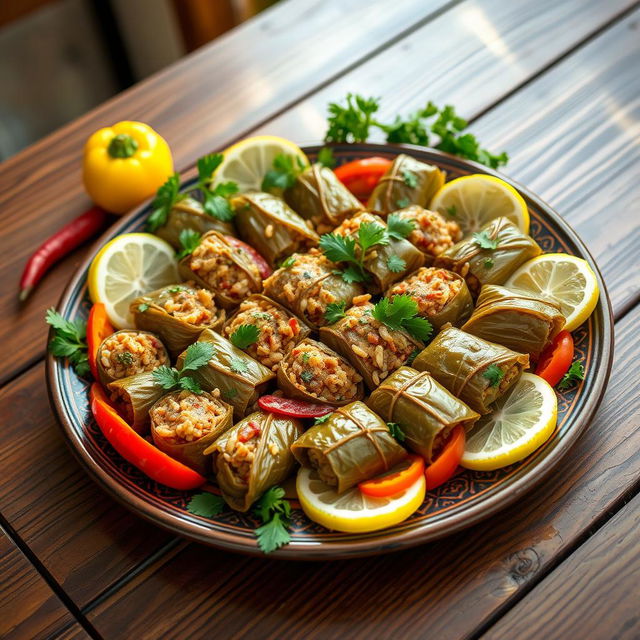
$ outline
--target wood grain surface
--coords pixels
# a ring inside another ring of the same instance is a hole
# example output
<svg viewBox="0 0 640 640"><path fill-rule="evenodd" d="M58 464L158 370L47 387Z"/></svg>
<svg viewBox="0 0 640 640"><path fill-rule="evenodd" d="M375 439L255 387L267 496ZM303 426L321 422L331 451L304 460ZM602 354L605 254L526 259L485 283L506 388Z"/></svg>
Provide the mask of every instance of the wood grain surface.
<svg viewBox="0 0 640 640"><path fill-rule="evenodd" d="M7 640L18 638L36 639L49 637L74 622L74 618L66 607L59 599L20 550L9 538L4 531L0 528L0 572L2 588L2 597L0 601L0 637Z"/></svg>
<svg viewBox="0 0 640 640"><path fill-rule="evenodd" d="M628 503L601 529L591 537L573 554L559 566L524 599L483 636L481 640L532 640L540 638L574 638L636 640L640 635L640 583L638 579L640 572L640 495Z"/></svg>

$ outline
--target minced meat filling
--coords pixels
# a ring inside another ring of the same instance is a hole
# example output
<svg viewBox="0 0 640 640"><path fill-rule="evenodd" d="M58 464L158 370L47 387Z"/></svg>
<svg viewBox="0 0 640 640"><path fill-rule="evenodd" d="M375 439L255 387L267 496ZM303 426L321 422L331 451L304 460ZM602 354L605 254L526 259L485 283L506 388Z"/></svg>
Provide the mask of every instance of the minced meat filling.
<svg viewBox="0 0 640 640"><path fill-rule="evenodd" d="M256 290L249 275L233 261L231 257L233 249L222 242L214 235L205 237L192 253L189 265L192 270L212 289L238 301L243 299ZM257 281L261 278L258 269L252 262L247 260L247 268L252 271L253 281Z"/></svg>
<svg viewBox="0 0 640 640"><path fill-rule="evenodd" d="M105 374L112 379L118 379L153 370L167 363L168 359L167 352L159 339L150 334L133 331L120 331L105 339L100 348L100 363L104 369Z"/></svg>
<svg viewBox="0 0 640 640"><path fill-rule="evenodd" d="M454 221L447 221L440 213L424 209L416 205L408 207L395 212L401 219L414 221L416 228L406 237L412 244L423 252L434 257L439 255L462 238L462 233L458 224Z"/></svg>
<svg viewBox="0 0 640 640"><path fill-rule="evenodd" d="M182 284L168 290L169 297L163 302L163 308L168 314L194 326L206 326L212 323L216 317L216 307L212 293L208 290L203 288L196 288L192 282Z"/></svg>
<svg viewBox="0 0 640 640"><path fill-rule="evenodd" d="M340 330L351 345L354 354L365 361L367 369L371 371L374 384L378 385L393 371L404 364L415 348L414 343L402 332L389 329L371 315L373 305L369 302L362 300L347 311L340 325Z"/></svg>
<svg viewBox="0 0 640 640"><path fill-rule="evenodd" d="M304 341L293 349L287 361L287 377L298 389L311 395L321 401L332 402L346 402L356 398L358 392L358 384L362 379L355 369L345 360L335 353L322 350L310 342Z"/></svg>
<svg viewBox="0 0 640 640"><path fill-rule="evenodd" d="M255 452L260 440L261 427L254 421L250 421L234 433L227 441L218 464L223 461L227 464L234 475L240 483L247 485L253 461L255 456ZM275 455L277 452L271 454Z"/></svg>
<svg viewBox="0 0 640 640"><path fill-rule="evenodd" d="M225 408L220 401L209 395L193 393L185 390L175 394L170 394L154 405L150 412L150 417L156 434L173 444L182 444L195 441L206 435L216 427L225 413Z"/></svg>
<svg viewBox="0 0 640 640"><path fill-rule="evenodd" d="M325 456L319 452L311 448L308 452L309 462L312 467L317 470L321 480L326 484L330 486L338 486L338 479Z"/></svg>
<svg viewBox="0 0 640 640"><path fill-rule="evenodd" d="M462 281L458 275L444 269L431 267L423 267L406 279L395 284L388 292L387 297L405 294L411 296L417 304L419 314L423 316L430 316L438 313L459 293L462 286Z"/></svg>
<svg viewBox="0 0 640 640"><path fill-rule="evenodd" d="M244 350L265 366L275 370L290 348L296 344L301 333L300 324L296 318L290 316L277 306L264 299L250 299L242 302L236 315L224 329L223 334L228 338L242 325L256 325L260 331L259 339Z"/></svg>

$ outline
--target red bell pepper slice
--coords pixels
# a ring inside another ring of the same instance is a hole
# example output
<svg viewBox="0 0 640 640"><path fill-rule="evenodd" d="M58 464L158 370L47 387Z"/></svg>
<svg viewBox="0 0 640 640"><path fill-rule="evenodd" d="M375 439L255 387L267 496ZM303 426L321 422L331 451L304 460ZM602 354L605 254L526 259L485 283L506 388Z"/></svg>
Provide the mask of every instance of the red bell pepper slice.
<svg viewBox="0 0 640 640"><path fill-rule="evenodd" d="M563 329L555 338L553 342L541 355L535 373L544 379L552 386L557 385L569 369L573 361L574 351L574 342L571 334L567 331Z"/></svg>
<svg viewBox="0 0 640 640"><path fill-rule="evenodd" d="M265 279L269 277L273 271L265 259L256 249L233 236L227 235L225 237L229 243L236 248L244 250L251 258L258 268L261 277Z"/></svg>
<svg viewBox="0 0 640 640"><path fill-rule="evenodd" d="M364 482L357 484L362 494L374 497L386 497L394 495L410 487L420 476L424 471L424 459L420 456L411 453L406 459L391 469L386 473Z"/></svg>
<svg viewBox="0 0 640 640"><path fill-rule="evenodd" d="M337 167L334 172L338 178L360 201L367 200L380 179L386 172L392 164L391 160L380 157L372 157L353 161Z"/></svg>
<svg viewBox="0 0 640 640"><path fill-rule="evenodd" d="M333 412L334 408L328 405L317 403L312 403L300 400L296 400L272 395L266 395L258 398L258 404L261 409L273 413L284 416L304 419L307 418L318 418Z"/></svg>
<svg viewBox="0 0 640 640"><path fill-rule="evenodd" d="M427 467L425 472L426 482L426 489L431 490L443 484L453 476L457 469L464 452L466 438L463 425L458 425L453 430L451 434L437 458Z"/></svg>
<svg viewBox="0 0 640 640"><path fill-rule="evenodd" d="M104 304L100 303L95 303L92 307L89 314L87 325L88 360L94 380L98 380L97 359L97 355L98 349L103 340L115 331L108 318Z"/></svg>
<svg viewBox="0 0 640 640"><path fill-rule="evenodd" d="M102 432L109 442L122 457L135 466L152 479L169 487L179 490L186 490L198 488L205 483L206 479L197 472L167 455L132 429L121 417L109 403L103 389L98 383L94 382L91 387L90 394L90 402L93 415Z"/></svg>

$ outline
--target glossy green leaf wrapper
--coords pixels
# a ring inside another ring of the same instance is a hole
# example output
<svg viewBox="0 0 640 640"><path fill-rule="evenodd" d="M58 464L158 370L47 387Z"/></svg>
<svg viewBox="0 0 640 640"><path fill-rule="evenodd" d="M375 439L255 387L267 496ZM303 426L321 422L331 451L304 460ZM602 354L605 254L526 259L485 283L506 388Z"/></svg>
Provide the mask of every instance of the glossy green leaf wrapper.
<svg viewBox="0 0 640 640"><path fill-rule="evenodd" d="M455 244L435 259L435 266L441 266L461 274L466 279L472 294L477 295L484 284L503 284L516 269L525 262L541 254L542 250L532 238L522 232L506 218L502 217L493 220L483 227L480 233L485 234L492 241L497 241L496 249L483 249L475 238L468 237Z"/></svg>
<svg viewBox="0 0 640 640"><path fill-rule="evenodd" d="M259 397L265 394L269 382L275 378L275 374L270 370L233 345L223 337L213 331L206 329L201 334L197 342L207 342L214 345L214 353L208 364L195 371L190 371L189 376L193 378L201 385L202 389L209 392L216 388L220 390L222 399L233 407L236 419L244 417L248 411L252 411ZM179 356L176 366L180 371L184 361L185 353Z"/></svg>
<svg viewBox="0 0 640 640"><path fill-rule="evenodd" d="M106 342L119 334L129 334L138 335L143 334L151 337L161 344L161 342L156 334L150 332L127 330L126 329L117 331L103 340L98 349L96 356L96 363L98 372L99 382L105 387L117 378L108 373L102 362L103 349ZM161 350L164 354L166 358L165 364L169 365L169 355L164 345L160 344ZM157 366L162 366L162 364L158 364Z"/></svg>
<svg viewBox="0 0 640 640"><path fill-rule="evenodd" d="M154 410L169 397L178 400L182 392L176 391L158 399L150 409L150 429L154 444L161 450L173 458L192 468L202 475L206 475L211 470L210 457L203 452L233 425L233 410L231 406L208 393L205 392L195 397L204 399L217 404L223 411L212 430L195 440L188 442L184 441L178 442L173 438L167 438L158 432L158 419L154 417Z"/></svg>
<svg viewBox="0 0 640 640"><path fill-rule="evenodd" d="M414 359L413 366L416 370L429 372L432 377L471 408L481 414L491 413L490 405L505 393L519 378L522 372L529 364L529 355L515 352L503 346L489 342L453 327L443 329L423 351ZM491 378L485 375L491 364L499 367L503 375L498 384L491 384Z"/></svg>
<svg viewBox="0 0 640 640"><path fill-rule="evenodd" d="M300 216L311 221L319 233L324 233L330 230L346 218L364 208L360 202L340 181L332 170L317 163L303 171L298 177L294 185L285 192L284 196L286 201Z"/></svg>
<svg viewBox="0 0 640 640"><path fill-rule="evenodd" d="M151 407L166 391L154 381L153 372L145 372L110 382L107 388L119 412L127 422L136 432L143 434L147 432L149 423L149 411Z"/></svg>
<svg viewBox="0 0 640 640"><path fill-rule="evenodd" d="M290 447L297 460L304 466L317 469L322 480L327 484L336 488L339 494L360 483L384 472L405 458L407 454L406 450L396 442L385 422L362 402L357 401L335 410L326 421L310 428Z"/></svg>
<svg viewBox="0 0 640 640"><path fill-rule="evenodd" d="M364 290L359 283L346 283L339 274L334 273L336 266L315 250L307 254L296 254L292 265L278 269L264 281L264 295L278 302L303 319L313 329L327 324L324 313L329 303L344 301L348 308L354 297L364 294Z"/></svg>
<svg viewBox="0 0 640 640"><path fill-rule="evenodd" d="M186 197L175 204L170 211L166 223L157 229L154 233L166 241L178 250L182 249L180 241L180 233L187 228L202 235L213 230L218 231L223 234L235 235L235 229L232 223L219 220L207 214L199 201L191 197Z"/></svg>
<svg viewBox="0 0 640 640"><path fill-rule="evenodd" d="M225 501L235 510L246 512L255 501L268 489L283 482L294 470L296 462L290 447L303 431L302 423L298 420L262 411L258 411L249 415L226 432L211 446L204 453L212 455L212 466ZM239 435L251 421L260 429L248 477L245 482L235 473L231 464L225 459L224 454L232 452Z"/></svg>
<svg viewBox="0 0 640 640"><path fill-rule="evenodd" d="M306 222L280 198L272 194L261 192L249 192L233 197L231 203L236 212L236 222L241 238L251 245L274 267L284 258L296 252L303 252L307 249L318 244L319 236L307 226Z"/></svg>
<svg viewBox="0 0 640 640"><path fill-rule="evenodd" d="M367 405L387 422L393 422L399 424L406 438L402 443L421 456L430 464L453 427L463 425L465 429L471 426L480 416L441 385L426 372L420 372L404 365L382 382L367 401Z"/></svg>
<svg viewBox="0 0 640 640"><path fill-rule="evenodd" d="M481 290L475 311L462 329L483 339L500 344L520 353L527 353L536 361L542 352L562 329L566 321L558 304L554 301L524 293L519 293L496 285L484 285Z"/></svg>
<svg viewBox="0 0 640 640"><path fill-rule="evenodd" d="M172 315L166 310L164 305L172 300L177 288L186 295L197 296L197 289L186 284L167 286L134 299L129 307L133 316L135 325L139 329L149 331L159 336L167 348L172 357L176 357L190 345L196 341L204 329L219 330L226 319L226 313L224 309L216 309L210 322L203 324L192 324L180 317Z"/></svg>
<svg viewBox="0 0 640 640"><path fill-rule="evenodd" d="M385 215L413 204L423 207L427 207L433 196L444 183L445 173L435 166L424 163L404 154L400 154L396 157L391 166L382 177L372 193L367 203L367 209Z"/></svg>
<svg viewBox="0 0 640 640"><path fill-rule="evenodd" d="M207 244L212 250L212 254L230 262L233 267L242 273L242 277L248 279L249 294L262 292L262 280L258 267L247 252L243 249L231 244L224 235L216 231L211 231L204 235L200 241L200 245ZM197 284L212 291L219 306L225 309L234 308L242 301L229 294L229 287L226 280L208 280L195 269L194 263L196 259L193 253L183 258L179 263L179 273L184 280L193 280Z"/></svg>

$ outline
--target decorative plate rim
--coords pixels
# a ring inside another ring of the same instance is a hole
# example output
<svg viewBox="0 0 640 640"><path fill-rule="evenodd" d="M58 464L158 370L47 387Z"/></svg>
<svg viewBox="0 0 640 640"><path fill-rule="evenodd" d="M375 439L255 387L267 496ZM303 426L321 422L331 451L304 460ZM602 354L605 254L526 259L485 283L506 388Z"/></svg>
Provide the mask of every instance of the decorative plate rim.
<svg viewBox="0 0 640 640"><path fill-rule="evenodd" d="M525 493L544 480L576 442L596 412L606 389L613 358L613 318L611 305L603 278L592 256L577 234L553 208L518 182L488 167L431 148L407 145L355 143L305 146L304 151L314 156L323 146L329 146L339 153L385 154L405 152L436 164L440 161L468 172L483 173L499 177L515 187L528 203L539 210L575 247L579 255L587 260L595 272L601 292L600 300L590 322L597 320L598 330L590 330L601 339L594 342L594 358L597 368L583 385L584 406L568 428L561 441L537 463L529 468L518 478L482 501L441 520L416 523L414 528L401 531L383 530L369 534L346 534L328 542L321 540L297 540L295 536L288 544L268 556L296 560L325 560L374 555L411 547L450 535L479 522L512 504ZM207 527L207 521L191 515L188 520L180 512L170 513L163 511L130 492L94 459L77 434L66 414L55 370L60 365L49 352L46 359L47 386L50 402L65 438L75 457L93 479L112 497L139 516L173 533L210 546L263 557L254 537L242 533L213 531ZM116 222L93 244L87 256L68 283L57 305L58 309L65 309L99 247L116 235L149 205L150 199Z"/></svg>

